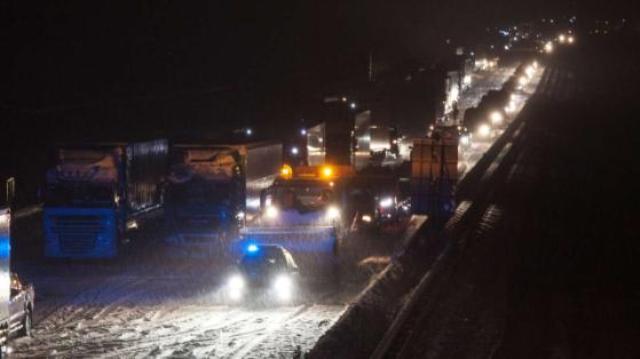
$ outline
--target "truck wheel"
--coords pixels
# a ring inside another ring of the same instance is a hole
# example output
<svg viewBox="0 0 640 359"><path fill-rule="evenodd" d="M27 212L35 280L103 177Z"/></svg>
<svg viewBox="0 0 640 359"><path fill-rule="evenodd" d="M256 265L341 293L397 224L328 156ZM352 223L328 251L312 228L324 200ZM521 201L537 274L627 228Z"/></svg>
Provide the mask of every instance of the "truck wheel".
<svg viewBox="0 0 640 359"><path fill-rule="evenodd" d="M28 336L26 337L31 337L32 335L32 314L30 310L27 310L24 318L22 328L19 335L21 337Z"/></svg>

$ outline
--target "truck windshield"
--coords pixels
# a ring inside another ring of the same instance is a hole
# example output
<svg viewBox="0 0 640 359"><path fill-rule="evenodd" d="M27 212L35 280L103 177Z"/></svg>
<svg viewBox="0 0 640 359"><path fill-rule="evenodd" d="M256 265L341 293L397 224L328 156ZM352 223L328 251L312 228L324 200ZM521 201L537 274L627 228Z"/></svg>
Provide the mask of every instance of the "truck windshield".
<svg viewBox="0 0 640 359"><path fill-rule="evenodd" d="M54 185L50 185L46 192L45 203L51 206L70 206L93 207L113 207L115 204L115 190L112 186L106 185L100 185L88 182L66 182L62 183L58 183Z"/></svg>
<svg viewBox="0 0 640 359"><path fill-rule="evenodd" d="M171 202L176 205L183 206L232 206L233 190L231 183L214 183L203 181L194 181L182 184L171 184L169 191L169 197Z"/></svg>
<svg viewBox="0 0 640 359"><path fill-rule="evenodd" d="M329 204L332 191L323 184L312 181L296 181L287 184L286 186L277 187L273 192L273 197L278 204L284 208L301 207L309 209L315 209L323 207Z"/></svg>

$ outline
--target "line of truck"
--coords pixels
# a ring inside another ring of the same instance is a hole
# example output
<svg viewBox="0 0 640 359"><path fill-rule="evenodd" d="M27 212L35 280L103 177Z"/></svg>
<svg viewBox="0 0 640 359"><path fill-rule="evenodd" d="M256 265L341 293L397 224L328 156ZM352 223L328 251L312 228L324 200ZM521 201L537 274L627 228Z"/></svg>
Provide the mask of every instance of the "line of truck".
<svg viewBox="0 0 640 359"><path fill-rule="evenodd" d="M277 175L281 163L282 145L274 142L215 144L199 141L169 143L166 139L142 142L58 145L53 151L52 163L47 172L43 211L44 223L44 253L46 257L78 259L115 258L122 244L127 242L133 233L153 223L165 225L171 234L168 239L169 243L191 246L214 243L226 236L236 233L246 216L258 210L260 191L268 187Z"/></svg>

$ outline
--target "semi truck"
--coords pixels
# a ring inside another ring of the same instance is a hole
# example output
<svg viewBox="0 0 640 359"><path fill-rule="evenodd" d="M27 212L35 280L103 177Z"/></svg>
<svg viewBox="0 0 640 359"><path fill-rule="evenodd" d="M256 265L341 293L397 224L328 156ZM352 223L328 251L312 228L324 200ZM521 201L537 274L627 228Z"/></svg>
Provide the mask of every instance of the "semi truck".
<svg viewBox="0 0 640 359"><path fill-rule="evenodd" d="M282 156L282 144L274 142L259 142L222 145L212 144L205 141L192 141L188 143L176 143L171 146L170 167L167 185L167 198L165 218L169 230L168 243L181 248L183 252L208 256L225 253L225 248L236 235L246 216L254 216L259 206L260 191L270 185L277 176Z"/></svg>
<svg viewBox="0 0 640 359"><path fill-rule="evenodd" d="M245 172L239 152L230 148L211 145L187 144L172 145L169 175L167 183L167 200L165 214L165 222L168 226L169 234L167 242L172 245L176 245L190 252L210 255L220 251L226 239L236 234L239 227L239 222L244 219L245 203Z"/></svg>
<svg viewBox="0 0 640 359"><path fill-rule="evenodd" d="M164 185L168 164L168 142L162 139L144 142L76 144L59 145L53 150L51 167L47 170L43 212L45 245L44 252L46 257L57 258L82 259L113 258L118 255L118 249L129 237L129 233L160 217L164 200Z"/></svg>

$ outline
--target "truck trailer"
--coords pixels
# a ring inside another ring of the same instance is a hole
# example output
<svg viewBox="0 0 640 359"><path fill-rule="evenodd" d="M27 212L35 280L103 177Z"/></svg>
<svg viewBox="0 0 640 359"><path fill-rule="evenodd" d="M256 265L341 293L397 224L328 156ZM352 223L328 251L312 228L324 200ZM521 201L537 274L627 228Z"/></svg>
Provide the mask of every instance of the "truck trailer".
<svg viewBox="0 0 640 359"><path fill-rule="evenodd" d="M57 146L53 152L52 165L46 173L45 201L43 209L45 246L44 252L46 257L80 259L115 258L118 254L118 247L126 240L128 231L135 230L147 223L160 217L164 200L164 184L168 163L168 141L160 139L146 142L120 143L73 144Z"/></svg>
<svg viewBox="0 0 640 359"><path fill-rule="evenodd" d="M242 167L244 172L246 214L250 217L258 212L260 207L260 193L265 189L271 186L278 176L282 162L283 147L282 143L274 141L257 141L255 142L224 144L220 145L231 148L239 153Z"/></svg>

